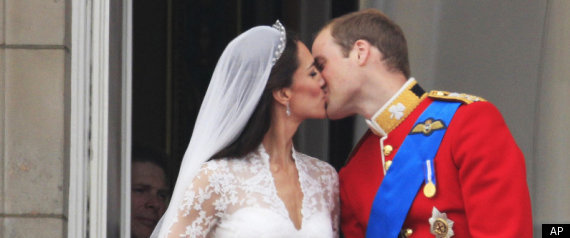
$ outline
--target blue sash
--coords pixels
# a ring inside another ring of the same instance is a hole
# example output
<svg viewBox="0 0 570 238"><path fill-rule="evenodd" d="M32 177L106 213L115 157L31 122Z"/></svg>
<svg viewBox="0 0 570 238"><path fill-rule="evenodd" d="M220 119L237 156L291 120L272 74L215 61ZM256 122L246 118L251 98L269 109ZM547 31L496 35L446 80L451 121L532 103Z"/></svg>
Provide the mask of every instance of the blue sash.
<svg viewBox="0 0 570 238"><path fill-rule="evenodd" d="M433 161L440 145L448 125L461 103L457 102L434 101L429 106L420 116L415 123L411 133L405 139L394 158L392 164L382 182L373 202L366 233L366 238L377 237L397 237L402 227L403 223L420 187L426 176L426 164L426 160L430 160L433 169ZM439 121L440 126L435 129L427 130L417 133L419 129L433 121ZM432 182L435 182L435 172L432 168Z"/></svg>

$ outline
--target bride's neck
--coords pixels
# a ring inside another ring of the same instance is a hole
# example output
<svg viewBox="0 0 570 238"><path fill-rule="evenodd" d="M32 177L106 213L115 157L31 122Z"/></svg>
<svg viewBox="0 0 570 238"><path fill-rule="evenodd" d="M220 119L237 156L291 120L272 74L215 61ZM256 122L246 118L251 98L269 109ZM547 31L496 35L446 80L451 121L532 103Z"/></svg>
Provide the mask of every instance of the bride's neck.
<svg viewBox="0 0 570 238"><path fill-rule="evenodd" d="M263 139L262 143L267 153L269 154L271 163L282 164L286 164L292 162L291 152L292 148L292 139L300 123L296 121L292 118L288 116L278 115L274 113L270 127L268 131L265 135Z"/></svg>

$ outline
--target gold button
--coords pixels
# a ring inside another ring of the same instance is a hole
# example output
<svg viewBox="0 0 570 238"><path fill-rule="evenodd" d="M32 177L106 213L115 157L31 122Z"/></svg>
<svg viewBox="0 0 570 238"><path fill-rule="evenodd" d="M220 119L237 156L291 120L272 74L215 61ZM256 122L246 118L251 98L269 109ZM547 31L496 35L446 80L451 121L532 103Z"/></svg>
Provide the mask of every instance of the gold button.
<svg viewBox="0 0 570 238"><path fill-rule="evenodd" d="M389 160L385 162L385 170L387 171L390 167L392 163L392 162L393 161Z"/></svg>
<svg viewBox="0 0 570 238"><path fill-rule="evenodd" d="M413 234L413 230L409 228L407 228L404 233L405 237L409 237Z"/></svg>
<svg viewBox="0 0 570 238"><path fill-rule="evenodd" d="M390 145L385 145L387 146L384 146L383 150L384 156L388 156L392 153L393 149L394 148Z"/></svg>

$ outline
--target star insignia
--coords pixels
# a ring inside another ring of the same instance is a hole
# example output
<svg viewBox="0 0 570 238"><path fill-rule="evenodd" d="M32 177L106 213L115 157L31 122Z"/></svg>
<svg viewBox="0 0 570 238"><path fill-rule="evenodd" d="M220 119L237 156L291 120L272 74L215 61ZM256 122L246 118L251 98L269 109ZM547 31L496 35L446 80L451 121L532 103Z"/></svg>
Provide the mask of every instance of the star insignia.
<svg viewBox="0 0 570 238"><path fill-rule="evenodd" d="M454 222L451 220L447 218L447 214L446 213L442 213L435 207L434 206L432 212L432 216L433 217L429 218L430 228L430 232L438 238L449 238L453 236L454 236L453 227Z"/></svg>
<svg viewBox="0 0 570 238"><path fill-rule="evenodd" d="M447 128L446 127L443 121L439 120L436 120L432 118L427 118L423 123L419 123L413 127L412 132L411 130L410 135L415 134L423 134L427 136L431 135L434 131L439 130Z"/></svg>

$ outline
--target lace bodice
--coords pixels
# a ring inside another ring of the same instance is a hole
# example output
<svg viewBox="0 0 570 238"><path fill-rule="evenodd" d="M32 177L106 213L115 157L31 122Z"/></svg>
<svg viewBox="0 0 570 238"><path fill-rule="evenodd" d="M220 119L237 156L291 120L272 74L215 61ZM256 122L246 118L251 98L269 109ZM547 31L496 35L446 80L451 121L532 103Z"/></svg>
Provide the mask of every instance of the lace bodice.
<svg viewBox="0 0 570 238"><path fill-rule="evenodd" d="M285 205L278 195L274 183L272 174L269 169L269 157L261 144L258 149L242 158L212 160L203 164L198 174L185 192L183 201L178 210L178 215L169 232L169 237L338 237L339 208L338 187L338 177L336 171L327 163L300 153L293 151L293 156L298 172L299 180L303 194L301 214L302 218L301 228L297 230L290 218Z"/></svg>

